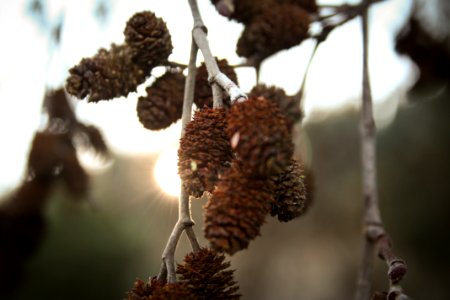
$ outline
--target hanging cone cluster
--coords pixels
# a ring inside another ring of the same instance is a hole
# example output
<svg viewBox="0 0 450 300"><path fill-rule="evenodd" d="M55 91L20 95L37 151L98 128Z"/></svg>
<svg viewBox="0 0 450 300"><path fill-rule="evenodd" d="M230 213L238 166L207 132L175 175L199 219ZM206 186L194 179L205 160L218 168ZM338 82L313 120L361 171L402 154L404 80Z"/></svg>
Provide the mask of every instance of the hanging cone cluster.
<svg viewBox="0 0 450 300"><path fill-rule="evenodd" d="M311 20L308 12L298 6L285 4L273 5L262 13L254 18L252 22L246 27L238 41L236 53L242 57L255 60L259 62L272 55L282 50L288 49L299 44L308 37L308 31Z"/></svg>
<svg viewBox="0 0 450 300"><path fill-rule="evenodd" d="M156 17L154 13L149 11L144 11L135 14L129 19L124 30L125 42L130 46L133 59L135 63L148 70L158 65L164 64L167 60L173 49L170 33L163 19Z"/></svg>
<svg viewBox="0 0 450 300"><path fill-rule="evenodd" d="M183 182L183 185L187 193L195 197L200 197L204 191L212 192L220 175L229 165L233 157L233 153L227 136L225 132L226 124L226 112L224 108L217 109L207 108L196 111L193 120L186 126L184 135L180 141L180 147L178 151L178 171Z"/></svg>
<svg viewBox="0 0 450 300"><path fill-rule="evenodd" d="M127 294L127 300L177 300L181 299L190 300L197 300L201 299L192 294L186 283L164 284L157 280L155 276L146 283L140 279L136 280L133 287Z"/></svg>
<svg viewBox="0 0 450 300"><path fill-rule="evenodd" d="M292 159L290 165L286 168L284 172L279 175L274 179L276 187L275 194L275 200L270 212L271 216L277 216L279 221L283 222L287 222L302 215L305 212L307 203L306 187L304 183L305 176L304 178L302 167L298 162Z"/></svg>
<svg viewBox="0 0 450 300"><path fill-rule="evenodd" d="M250 92L248 97L263 97L277 104L280 110L286 117L288 122L288 126L291 131L294 124L300 122L303 116L302 112L300 108L300 103L295 98L291 96L287 96L284 90L280 88L273 86L268 86L264 84L259 84L254 86Z"/></svg>
<svg viewBox="0 0 450 300"><path fill-rule="evenodd" d="M227 133L230 138L232 147L238 158L244 166L244 171L253 177L260 177L264 178L282 172L289 163L292 155L294 146L292 142L292 137L289 132L285 116L281 113L276 104L262 97L253 97L245 101L233 104L229 111L227 119L228 124Z"/></svg>
<svg viewBox="0 0 450 300"><path fill-rule="evenodd" d="M142 84L151 73L152 68L166 63L168 58L172 51L172 46L171 37L166 25L162 19L156 17L152 12L145 11L136 14L131 17L127 23L124 31L125 37L125 43L118 45L112 44L109 50L102 48L98 51L96 55L90 58L83 58L80 63L69 70L70 74L66 82L66 91L82 100L88 95L88 102L97 102L101 100L109 100L117 97L126 96L131 92L135 92L138 85Z"/></svg>
<svg viewBox="0 0 450 300"><path fill-rule="evenodd" d="M213 99L212 90L208 80L208 74L206 66L203 62L197 69L196 75L196 79L194 95L194 102L198 108L202 108L205 106L212 108L213 106ZM223 73L231 80L238 85L237 77L234 68L229 65L227 60L223 59L219 60L216 57L216 61L221 72ZM224 106L230 106L230 100L228 96L224 93Z"/></svg>
<svg viewBox="0 0 450 300"><path fill-rule="evenodd" d="M230 262L225 262L225 256L207 248L201 248L199 251L191 253L185 256L184 263L177 266L177 273L180 277L180 281L187 284L192 293L199 299L237 300L241 297L237 293L239 289L233 277L234 270L227 270L230 266Z"/></svg>
<svg viewBox="0 0 450 300"><path fill-rule="evenodd" d="M273 181L269 179L261 179L247 178L241 167L236 161L223 175L207 204L205 206L205 225L204 230L205 236L210 242L212 248L219 251L223 251L231 255L240 250L247 248L250 241L257 237L260 233L260 227L264 224L266 216L269 213L274 201L273 195L274 191Z"/></svg>
<svg viewBox="0 0 450 300"><path fill-rule="evenodd" d="M88 102L97 102L101 100L108 100L122 96L126 96L131 92L135 92L138 85L144 82L150 71L132 62L132 53L130 47L123 45L118 45L112 44L110 50L101 48L93 58L83 58L80 63L69 70L70 75L66 83L66 91L80 99L84 99L88 95Z"/></svg>
<svg viewBox="0 0 450 300"><path fill-rule="evenodd" d="M137 105L137 113L139 120L144 127L150 130L159 130L167 127L181 118L183 102L185 76L181 73L166 72L165 74L155 80L152 85L146 88L146 95L139 97Z"/></svg>

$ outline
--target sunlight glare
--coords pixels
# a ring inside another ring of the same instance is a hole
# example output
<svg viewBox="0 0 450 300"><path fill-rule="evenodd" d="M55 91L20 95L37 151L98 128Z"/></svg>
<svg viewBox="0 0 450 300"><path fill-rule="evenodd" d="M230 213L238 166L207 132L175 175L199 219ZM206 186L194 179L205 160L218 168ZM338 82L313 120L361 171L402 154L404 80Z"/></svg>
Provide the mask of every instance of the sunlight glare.
<svg viewBox="0 0 450 300"><path fill-rule="evenodd" d="M156 162L154 169L154 176L156 181L161 189L167 194L173 197L179 197L181 190L181 180L178 174L178 170L177 163L178 159L176 147L171 147L161 152Z"/></svg>

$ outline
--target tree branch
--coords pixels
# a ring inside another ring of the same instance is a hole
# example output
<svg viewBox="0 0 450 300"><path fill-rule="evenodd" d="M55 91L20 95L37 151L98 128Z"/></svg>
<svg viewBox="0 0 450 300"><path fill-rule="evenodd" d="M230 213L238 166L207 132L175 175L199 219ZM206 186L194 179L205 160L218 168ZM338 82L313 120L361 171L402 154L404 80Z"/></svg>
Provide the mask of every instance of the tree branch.
<svg viewBox="0 0 450 300"><path fill-rule="evenodd" d="M179 215L178 220L174 227L163 252L162 258L163 262L161 269L158 275L158 280L163 282L176 283L176 273L174 255L181 235L185 230L191 244L193 251L198 251L200 247L192 227L195 224L191 217L191 213L189 196L184 189L182 184L181 189L181 193L179 201ZM196 63L198 48L194 40L192 40L190 58L188 69L188 74L185 82L185 86L183 102L182 123L181 137L184 135L186 126L191 119L191 112L193 103L196 71Z"/></svg>
<svg viewBox="0 0 450 300"><path fill-rule="evenodd" d="M388 274L391 287L390 292L394 287L394 292L403 297L406 297L399 288L398 283L402 278L406 272L406 265L404 261L396 257L393 252L390 239L384 228L380 212L379 206L377 186L376 153L375 140L376 130L373 116L371 86L370 85L368 61L368 4L362 12L363 63L363 78L362 82L363 86L360 130L361 152L362 171L364 210L364 230L365 234L363 255L358 278L355 300L370 300L374 252L377 247L379 257L386 261L389 267ZM372 3L374 1L363 1L366 3Z"/></svg>
<svg viewBox="0 0 450 300"><path fill-rule="evenodd" d="M204 24L201 17L196 0L188 0L190 5L192 14L194 21L194 25L192 33L196 43L203 55L206 67L209 77L209 81L214 89L215 83L219 86L229 95L232 102L237 101L242 101L247 99L246 94L231 80L223 73L220 70L214 57L211 52L207 38L207 29ZM223 99L213 98L214 103L214 107L222 107L220 103Z"/></svg>

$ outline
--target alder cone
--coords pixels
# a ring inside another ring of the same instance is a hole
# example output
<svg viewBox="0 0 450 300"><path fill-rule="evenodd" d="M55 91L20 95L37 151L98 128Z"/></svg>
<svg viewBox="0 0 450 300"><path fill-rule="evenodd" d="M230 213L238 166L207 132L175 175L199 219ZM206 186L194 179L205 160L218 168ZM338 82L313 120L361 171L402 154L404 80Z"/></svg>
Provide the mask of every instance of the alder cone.
<svg viewBox="0 0 450 300"><path fill-rule="evenodd" d="M262 13L266 9L272 5L274 1L272 0L237 0L233 1L233 7L230 11L230 8L223 5L225 1L217 0L210 0L215 6L219 13L231 20L233 20L245 24L249 24L254 18Z"/></svg>
<svg viewBox="0 0 450 300"><path fill-rule="evenodd" d="M187 124L184 135L180 141L180 147L178 151L178 171L183 182L183 185L187 193L195 197L200 197L204 191L213 191L219 176L229 165L233 157L233 153L227 136L225 131L226 127L226 110L222 108L217 109L207 108L195 112L193 120Z"/></svg>
<svg viewBox="0 0 450 300"><path fill-rule="evenodd" d="M156 277L152 277L148 283L145 282L139 279L135 280L133 288L127 293L127 300L181 300L179 299L188 300L199 300L199 298L192 294L192 293L188 287L187 284L178 282L173 284L166 284L161 282L156 279Z"/></svg>
<svg viewBox="0 0 450 300"><path fill-rule="evenodd" d="M318 11L318 7L316 1L314 0L275 0L276 3L283 4L289 4L296 5L308 11L309 12L314 13Z"/></svg>
<svg viewBox="0 0 450 300"><path fill-rule="evenodd" d="M242 57L253 59L257 61L261 61L270 56L282 50L288 49L299 44L308 37L308 31L311 20L308 12L298 6L287 4L274 5L267 9L261 14L255 17L253 21L244 29L237 43L237 54Z"/></svg>
<svg viewBox="0 0 450 300"><path fill-rule="evenodd" d="M205 248L201 248L199 251L190 253L184 257L184 263L177 266L177 274L180 275L180 282L187 284L192 293L199 299L232 300L240 299L240 295L237 292L239 288L233 277L234 270L227 270L230 266L230 262L225 262L225 256L212 250Z"/></svg>
<svg viewBox="0 0 450 300"><path fill-rule="evenodd" d="M252 97L245 101L233 104L229 111L227 119L228 124L227 129L227 133L231 141L231 145L238 158L244 166L243 170L251 177L261 177L263 178L280 173L289 165L293 152L294 146L292 142L292 137L289 131L286 118L280 111L276 104L263 97Z"/></svg>
<svg viewBox="0 0 450 300"><path fill-rule="evenodd" d="M296 161L292 159L290 164L283 173L274 178L276 187L275 194L275 201L272 206L270 214L273 216L277 216L279 221L283 222L287 222L302 215L306 210L307 200L306 187L304 183L305 175L304 177L302 166Z"/></svg>
<svg viewBox="0 0 450 300"><path fill-rule="evenodd" d="M131 48L125 45L118 45L112 44L110 50L101 48L93 58L83 58L80 63L69 70L70 75L67 79L66 84L66 89L68 93L75 96L81 100L88 96L88 102L97 102L103 100L108 100L122 96L126 96L131 92L136 92L137 86L145 81L151 70L138 65L133 62Z"/></svg>
<svg viewBox="0 0 450 300"><path fill-rule="evenodd" d="M144 11L135 14L128 20L124 31L126 43L130 46L133 59L133 61L147 70L159 65L164 64L167 60L173 49L170 33L163 19L157 17L153 12L148 11Z"/></svg>
<svg viewBox="0 0 450 300"><path fill-rule="evenodd" d="M260 228L265 222L266 215L270 212L274 200L273 196L274 190L273 182L269 179L255 179L246 177L239 164L236 161L224 174L220 179L216 188L213 192L211 197L205 206L205 225L204 229L205 237L209 240L212 249L219 251L223 251L231 255L237 252L248 247L250 241L256 238L260 233Z"/></svg>
<svg viewBox="0 0 450 300"><path fill-rule="evenodd" d="M168 72L156 79L151 86L146 88L147 95L139 97L137 104L137 113L139 120L144 127L150 130L158 130L166 128L181 118L183 101L185 76L181 73L174 73Z"/></svg>
<svg viewBox="0 0 450 300"><path fill-rule="evenodd" d="M209 83L208 78L208 74L206 66L203 62L197 69L196 75L196 79L194 95L194 102L198 108L202 108L206 106L212 108L213 106L213 100L212 89ZM219 60L216 57L216 61L221 72L223 73L231 80L238 85L237 77L234 68L229 65L227 60L223 59ZM224 105L229 107L231 104L229 97L224 92Z"/></svg>
<svg viewBox="0 0 450 300"><path fill-rule="evenodd" d="M277 104L281 112L286 116L287 120L287 124L291 132L293 125L299 122L302 120L303 115L301 110L299 101L294 98L296 97L287 96L284 90L280 88L273 86L268 86L264 84L258 84L252 88L248 96L251 97L263 97Z"/></svg>

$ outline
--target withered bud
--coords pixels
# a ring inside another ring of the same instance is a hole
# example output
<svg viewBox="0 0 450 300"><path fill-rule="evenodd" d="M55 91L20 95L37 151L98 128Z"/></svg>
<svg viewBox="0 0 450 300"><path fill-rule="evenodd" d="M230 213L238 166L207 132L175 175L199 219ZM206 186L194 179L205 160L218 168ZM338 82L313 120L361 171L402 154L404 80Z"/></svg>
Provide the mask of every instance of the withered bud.
<svg viewBox="0 0 450 300"><path fill-rule="evenodd" d="M230 262L225 262L225 256L207 248L201 248L199 251L190 253L185 256L183 264L178 264L176 273L180 276L180 281L187 284L188 287L195 296L199 299L235 300L240 299L240 295L237 293L239 289L236 282L233 277L234 270L228 270L230 266Z"/></svg>
<svg viewBox="0 0 450 300"><path fill-rule="evenodd" d="M228 124L227 129L227 133L230 139L232 148L241 162L245 166L244 170L248 176L255 177L266 177L278 174L284 170L288 165L293 152L294 146L292 141L292 137L289 131L286 118L280 111L276 104L263 97L252 97L245 101L233 104L229 111L227 119Z"/></svg>
<svg viewBox="0 0 450 300"><path fill-rule="evenodd" d="M168 72L156 79L151 86L146 88L147 95L139 97L137 105L137 113L139 120L144 127L150 130L159 130L167 127L181 118L183 101L185 76L181 73L176 73Z"/></svg>
<svg viewBox="0 0 450 300"><path fill-rule="evenodd" d="M250 241L256 238L260 233L260 227L265 223L265 219L273 204L274 185L270 179L254 179L246 177L239 164L236 160L232 165L224 174L221 178L211 197L205 206L205 225L204 230L205 236L209 241L212 248L219 251L223 251L231 255L239 251L248 247Z"/></svg>
<svg viewBox="0 0 450 300"><path fill-rule="evenodd" d="M228 168L233 157L233 153L225 130L226 126L226 111L223 107L219 109L205 108L196 111L192 121L187 124L184 135L180 141L180 147L178 151L178 171L182 180L187 193L195 197L200 197L204 191L212 192L220 175Z"/></svg>
<svg viewBox="0 0 450 300"><path fill-rule="evenodd" d="M163 19L159 18L151 11L145 11L134 14L128 21L124 31L126 43L131 47L132 51L131 51L134 62L146 69L151 69L156 66L164 64L167 60L173 49L170 33Z"/></svg>
<svg viewBox="0 0 450 300"><path fill-rule="evenodd" d="M202 63L197 69L196 75L196 79L194 95L194 102L198 108L202 108L206 106L212 108L213 106L213 98L211 85L209 83L208 78L208 74L205 63ZM223 73L231 80L238 85L237 77L234 68L229 65L227 60L223 59L219 60L216 57L216 61L221 72ZM229 96L224 93L224 106L230 106L230 100Z"/></svg>
<svg viewBox="0 0 450 300"><path fill-rule="evenodd" d="M83 58L80 63L69 70L70 74L66 82L66 89L68 93L75 96L80 99L84 99L88 95L88 102L97 102L101 100L109 100L117 97L126 96L131 92L136 92L137 86L145 81L146 77L150 75L151 69L138 65L132 61L132 52L130 47L126 45L118 45L112 44L109 50L102 48L91 58Z"/></svg>
<svg viewBox="0 0 450 300"><path fill-rule="evenodd" d="M275 193L275 201L272 206L270 214L273 216L277 216L279 221L283 222L287 222L302 215L305 211L307 202L306 187L304 183L305 176L304 178L302 167L296 160L292 159L290 165L286 168L284 172L274 178L276 188Z"/></svg>
<svg viewBox="0 0 450 300"><path fill-rule="evenodd" d="M237 43L237 54L242 57L253 59L259 62L280 51L288 49L299 44L307 38L310 22L311 22L309 14L306 10L294 5L284 4L280 5L272 5L261 14L255 17L253 21L244 29Z"/></svg>
<svg viewBox="0 0 450 300"><path fill-rule="evenodd" d="M54 119L60 120L67 123L68 127L76 123L76 118L68 98L66 96L65 90L62 88L54 90L46 90L43 106L48 115L50 124Z"/></svg>

